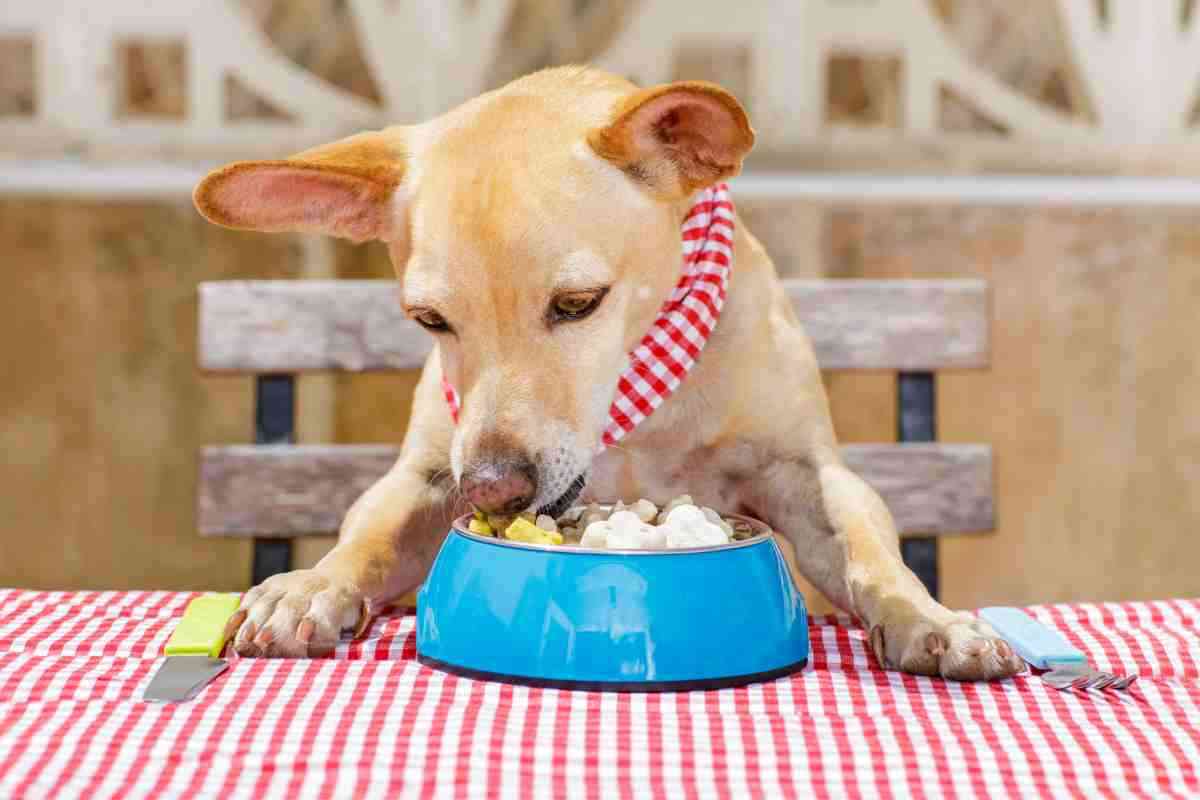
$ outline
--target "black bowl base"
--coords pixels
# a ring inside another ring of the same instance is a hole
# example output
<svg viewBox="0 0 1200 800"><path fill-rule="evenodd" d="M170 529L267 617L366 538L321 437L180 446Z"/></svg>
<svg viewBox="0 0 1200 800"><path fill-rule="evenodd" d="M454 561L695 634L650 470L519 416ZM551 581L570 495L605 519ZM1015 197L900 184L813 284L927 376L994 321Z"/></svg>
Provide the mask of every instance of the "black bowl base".
<svg viewBox="0 0 1200 800"><path fill-rule="evenodd" d="M417 659L422 665L461 677L476 680L507 683L538 688L548 688L583 691L634 692L642 693L703 691L737 687L774 680L799 672L807 665L807 658L773 670L727 677L677 681L586 681L562 680L496 673L463 667L418 654Z"/></svg>

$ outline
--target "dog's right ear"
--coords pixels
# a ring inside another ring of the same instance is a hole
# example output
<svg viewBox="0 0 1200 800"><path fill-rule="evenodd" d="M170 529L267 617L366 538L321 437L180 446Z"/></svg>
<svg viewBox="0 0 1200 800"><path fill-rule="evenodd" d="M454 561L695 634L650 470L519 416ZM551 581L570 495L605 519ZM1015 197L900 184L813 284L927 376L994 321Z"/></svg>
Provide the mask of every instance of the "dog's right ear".
<svg viewBox="0 0 1200 800"><path fill-rule="evenodd" d="M753 145L755 136L744 110L732 95L717 85L701 81L681 81L640 90L623 99L616 108L611 123L590 132L588 141L594 152L613 163L658 196L676 199L738 174L744 157Z"/></svg>
<svg viewBox="0 0 1200 800"><path fill-rule="evenodd" d="M408 198L402 185L406 164L403 128L393 128L359 134L299 153L285 160L236 162L210 173L197 186L192 197L196 207L207 220L225 227L270 232L315 232L359 241L393 240L407 234L404 213Z"/></svg>

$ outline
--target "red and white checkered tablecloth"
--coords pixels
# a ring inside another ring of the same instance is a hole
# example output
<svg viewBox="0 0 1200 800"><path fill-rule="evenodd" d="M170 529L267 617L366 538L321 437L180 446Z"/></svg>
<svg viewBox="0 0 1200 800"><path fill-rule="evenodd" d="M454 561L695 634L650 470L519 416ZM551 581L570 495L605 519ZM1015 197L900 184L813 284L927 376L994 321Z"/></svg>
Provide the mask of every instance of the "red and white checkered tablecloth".
<svg viewBox="0 0 1200 800"><path fill-rule="evenodd" d="M1200 797L1200 600L1033 608L1035 616L1061 630L1102 669L1135 670L1143 676L1128 693L1063 693L1028 675L992 685L960 684L883 672L870 660L861 631L836 617L813 620L811 666L792 678L742 689L682 694L637 695L540 690L455 678L416 664L413 617L399 610L376 621L367 638L322 661L238 660L194 701L177 706L140 702L175 619L193 595L182 593L49 593L0 590L0 798L71 798L448 797L475 796L575 798L861 796Z"/></svg>

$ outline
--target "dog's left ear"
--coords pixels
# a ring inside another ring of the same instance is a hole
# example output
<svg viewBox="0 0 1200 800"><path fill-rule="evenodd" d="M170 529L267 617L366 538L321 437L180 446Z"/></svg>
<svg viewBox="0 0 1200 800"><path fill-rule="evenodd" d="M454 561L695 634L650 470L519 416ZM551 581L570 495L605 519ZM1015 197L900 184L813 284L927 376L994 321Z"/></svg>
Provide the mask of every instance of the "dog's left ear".
<svg viewBox="0 0 1200 800"><path fill-rule="evenodd" d="M634 93L619 103L610 123L589 133L588 142L596 153L615 164L657 195L672 198L688 196L697 190L736 175L740 170L743 159L753 145L755 136L744 110L732 95L715 84L699 81L684 81L648 88Z"/></svg>
<svg viewBox="0 0 1200 800"><path fill-rule="evenodd" d="M237 162L208 174L197 186L193 194L194 204L204 217L220 226L266 232L314 232L355 240L393 240L408 234L404 212L408 201L402 183L406 166L403 128L394 128L358 134L299 153L285 160Z"/></svg>

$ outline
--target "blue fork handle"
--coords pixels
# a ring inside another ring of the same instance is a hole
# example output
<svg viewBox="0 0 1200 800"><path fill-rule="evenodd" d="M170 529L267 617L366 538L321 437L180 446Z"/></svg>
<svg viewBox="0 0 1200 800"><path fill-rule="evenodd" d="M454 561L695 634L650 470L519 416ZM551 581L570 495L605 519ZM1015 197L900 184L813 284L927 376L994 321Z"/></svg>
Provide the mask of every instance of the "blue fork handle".
<svg viewBox="0 0 1200 800"><path fill-rule="evenodd" d="M1074 665L1086 666L1088 662L1085 654L1075 648L1060 634L1037 621L1021 610L1013 607L990 607L979 610L979 616L993 627L1008 643L1019 656L1035 668L1044 669Z"/></svg>

